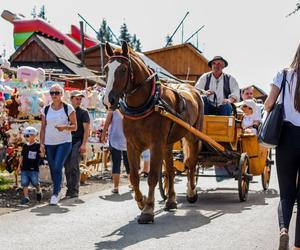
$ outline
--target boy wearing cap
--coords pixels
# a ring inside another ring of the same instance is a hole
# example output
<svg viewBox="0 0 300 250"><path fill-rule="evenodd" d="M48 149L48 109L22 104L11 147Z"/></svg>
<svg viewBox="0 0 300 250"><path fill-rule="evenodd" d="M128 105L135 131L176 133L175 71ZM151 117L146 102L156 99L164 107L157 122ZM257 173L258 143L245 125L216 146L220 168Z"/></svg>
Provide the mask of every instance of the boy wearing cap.
<svg viewBox="0 0 300 250"><path fill-rule="evenodd" d="M204 111L205 115L224 115L229 116L232 114L232 110L231 103L235 103L239 100L240 90L237 82L235 78L228 74L223 73L223 69L228 66L228 62L224 58L220 56L216 56L208 62L208 66L212 69L212 71L204 74L200 77L195 86L199 90L204 94L203 98L204 104Z"/></svg>
<svg viewBox="0 0 300 250"><path fill-rule="evenodd" d="M28 204L30 201L28 193L28 187L30 183L36 188L36 197L37 201L41 201L42 197L42 193L40 187L38 173L39 175L39 169L40 157L43 157L40 152L40 144L36 142L36 137L38 133L37 129L33 127L28 127L23 130L23 134L26 142L23 146L21 155L18 168L18 173L21 169L21 184L23 188L23 193L24 195L21 200L21 204Z"/></svg>

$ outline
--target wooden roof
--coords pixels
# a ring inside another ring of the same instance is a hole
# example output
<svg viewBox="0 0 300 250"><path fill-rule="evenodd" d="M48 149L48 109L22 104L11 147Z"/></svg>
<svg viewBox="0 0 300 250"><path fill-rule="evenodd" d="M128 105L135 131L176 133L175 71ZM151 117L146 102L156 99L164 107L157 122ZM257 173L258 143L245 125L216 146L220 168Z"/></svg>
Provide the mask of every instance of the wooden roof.
<svg viewBox="0 0 300 250"><path fill-rule="evenodd" d="M35 67L41 67L45 69L49 68L54 69L61 69L62 73L69 74L73 74L80 77L89 79L89 81L97 82L105 86L105 83L100 79L95 80L96 76L92 71L87 68L82 66L80 60L64 45L62 41L57 40L39 33L34 33L31 37L26 40L10 57L10 61L13 66L18 66L25 65Z"/></svg>
<svg viewBox="0 0 300 250"><path fill-rule="evenodd" d="M181 79L184 79L196 81L202 74L211 70L207 65L208 61L202 54L199 50L190 43L184 43L186 44L181 44L158 49L144 52L146 56L150 57L154 61L163 67L177 77Z"/></svg>

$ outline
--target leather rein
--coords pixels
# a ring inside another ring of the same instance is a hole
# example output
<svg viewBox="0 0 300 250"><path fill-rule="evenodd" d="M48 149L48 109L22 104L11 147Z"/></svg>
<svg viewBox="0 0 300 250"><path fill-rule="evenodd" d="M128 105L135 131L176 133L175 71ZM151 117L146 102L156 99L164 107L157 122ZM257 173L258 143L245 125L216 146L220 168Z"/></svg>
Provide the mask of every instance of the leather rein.
<svg viewBox="0 0 300 250"><path fill-rule="evenodd" d="M135 87L136 88L130 89L130 88L134 79L134 74L130 57L129 58L121 55L116 55L109 58L109 63L113 59L121 59L128 64L129 73L125 88L124 94L119 102L119 108L121 112L126 118L135 120L142 119L150 115L154 111L154 107L157 103L160 98L161 91L160 90L160 81L156 81L157 74L154 72L142 82ZM151 95L143 105L138 107L131 107L126 104L125 98L133 95L146 84L151 81L152 79L152 84ZM151 73L151 69L150 70Z"/></svg>

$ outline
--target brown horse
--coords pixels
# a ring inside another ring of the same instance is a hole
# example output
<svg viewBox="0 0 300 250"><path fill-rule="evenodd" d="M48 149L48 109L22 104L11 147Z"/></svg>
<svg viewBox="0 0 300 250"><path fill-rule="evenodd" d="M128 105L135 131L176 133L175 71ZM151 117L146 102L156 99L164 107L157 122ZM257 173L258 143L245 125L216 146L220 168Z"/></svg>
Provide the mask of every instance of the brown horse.
<svg viewBox="0 0 300 250"><path fill-rule="evenodd" d="M123 121L124 129L124 133L127 140L127 150L130 168L130 177L135 194L135 199L139 207L142 211L137 223L152 223L154 220L154 193L164 159L166 166L166 177L169 181L168 192L165 207L167 211L177 208L176 197L174 189L174 179L175 175L173 166L172 147L175 142L183 138L184 152L185 159L184 163L188 171L188 179L187 198L189 202L196 202L197 196L195 182L195 168L201 145L199 139L185 129L176 124L154 111L154 105L159 103L171 112L175 113L181 118L198 129L202 129L203 105L202 100L196 89L192 86L184 84L177 84L172 87L159 84L155 81L155 75L145 64L138 54L129 48L125 41L120 49L113 50L107 42L106 46L106 50L109 60L105 68L107 78L107 82L104 102L110 109L115 110L120 102L120 109L124 117ZM139 179L140 157L141 153L149 147L151 156L150 163L150 170L148 178L148 187L149 185L148 197L143 196L139 188Z"/></svg>

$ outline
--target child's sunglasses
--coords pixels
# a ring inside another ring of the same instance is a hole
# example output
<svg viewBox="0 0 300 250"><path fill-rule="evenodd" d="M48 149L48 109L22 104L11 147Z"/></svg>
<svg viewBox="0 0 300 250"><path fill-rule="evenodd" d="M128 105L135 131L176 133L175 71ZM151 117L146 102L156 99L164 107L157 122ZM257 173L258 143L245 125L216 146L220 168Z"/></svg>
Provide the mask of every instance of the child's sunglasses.
<svg viewBox="0 0 300 250"><path fill-rule="evenodd" d="M31 136L29 134L25 134L24 136L25 138L29 138Z"/></svg>

